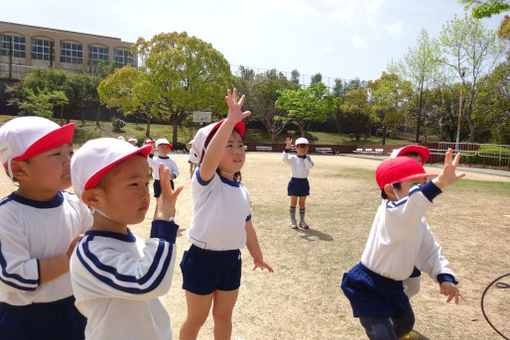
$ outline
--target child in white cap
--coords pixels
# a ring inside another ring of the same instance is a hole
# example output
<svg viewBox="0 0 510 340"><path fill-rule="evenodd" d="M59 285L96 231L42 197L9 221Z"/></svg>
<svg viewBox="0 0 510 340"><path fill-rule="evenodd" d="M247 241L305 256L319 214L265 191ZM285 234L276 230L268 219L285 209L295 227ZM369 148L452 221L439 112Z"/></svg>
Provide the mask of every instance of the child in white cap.
<svg viewBox="0 0 510 340"><path fill-rule="evenodd" d="M309 225L305 221L305 202L310 193L310 188L308 178L309 170L315 165L308 154L309 142L306 138L301 137L297 139L295 144L297 155L289 156L292 145L292 140L288 137L285 142L286 146L281 158L283 162L291 166L291 179L289 182L287 190L290 197L290 205L291 229L297 229L298 227L305 229L309 229ZM300 218L299 225L296 220L296 206L298 203L298 198L300 210L299 212Z"/></svg>
<svg viewBox="0 0 510 340"><path fill-rule="evenodd" d="M412 331L415 320L413 311L403 287L402 281L408 278L416 264L429 273L440 285L441 294L448 296L447 303L455 298L455 303L464 298L456 285L459 281L451 271L443 272L443 266L437 266L437 261L428 261L437 248L432 234L423 216L434 198L442 192L441 190L464 177L463 173L457 175L456 170L461 154L457 154L453 161L452 150L448 149L445 158L445 165L438 177L427 183L427 177L435 176L425 172L421 164L408 157L399 157L383 161L376 170L376 178L383 200L377 211L360 263L343 276L341 287L351 304L354 316L359 318L369 339L383 339L396 340Z"/></svg>
<svg viewBox="0 0 510 340"><path fill-rule="evenodd" d="M173 146L168 140L164 138L156 139L155 145L158 155L152 158L153 164L153 173L152 173L154 180L153 186L154 190L154 197L158 198L160 194L161 190L161 185L158 172L159 164L163 164L167 168L170 170L170 181L172 189L173 191L174 187L174 180L179 174L178 167L176 163L173 159L168 156L171 151Z"/></svg>
<svg viewBox="0 0 510 340"><path fill-rule="evenodd" d="M135 138L132 137L128 139L128 143L132 144L133 146L137 146L138 142L139 141Z"/></svg>
<svg viewBox="0 0 510 340"><path fill-rule="evenodd" d="M77 241L92 223L92 218L87 208L81 203L76 195L62 190L71 186L70 161L73 151L72 141L74 130L74 123L61 127L48 119L38 117L20 117L11 120L0 127L0 160L8 176L18 185L18 189L0 201L0 339L83 339L86 319L76 310L69 274L69 258Z"/></svg>
<svg viewBox="0 0 510 340"><path fill-rule="evenodd" d="M241 176L240 172L244 164L245 156L242 138L246 129L242 120L251 114L241 110L244 99L243 95L238 103L236 88L232 95L229 89L226 99L229 108L227 119L208 125L197 132L192 147L201 161L192 179L192 189L194 204L194 211L190 227L187 232L187 238L192 244L188 251L184 252L181 264L187 307L187 317L180 330L180 339L196 339L200 328L206 320L213 304L214 332L216 339L230 339L232 330L232 313L239 291L241 275L241 254L239 248L246 245L254 261L254 268L273 270L264 260L251 219L251 210L249 194L244 185L240 183Z"/></svg>
<svg viewBox="0 0 510 340"><path fill-rule="evenodd" d="M71 163L72 182L76 193L86 205L92 209L94 221L91 228L78 244L71 258L71 279L77 307L88 320L85 331L86 339L171 339L171 319L160 298L168 292L172 279L176 253L175 242L178 227L174 221L176 200L183 187L171 191L169 179L169 171L161 165L158 170L162 180L162 191L155 219L152 223L150 238L144 241L132 234L127 225L142 222L149 207L150 197L148 186L150 174L146 159L151 147L137 148L128 143L111 138L102 138L88 141L75 154Z"/></svg>
<svg viewBox="0 0 510 340"><path fill-rule="evenodd" d="M190 167L189 170L190 174L190 178L192 178L194 172L200 160L199 161L198 156L195 152L192 146L193 146L193 144L194 140L191 140L188 144L191 146L189 151L189 155L188 162Z"/></svg>

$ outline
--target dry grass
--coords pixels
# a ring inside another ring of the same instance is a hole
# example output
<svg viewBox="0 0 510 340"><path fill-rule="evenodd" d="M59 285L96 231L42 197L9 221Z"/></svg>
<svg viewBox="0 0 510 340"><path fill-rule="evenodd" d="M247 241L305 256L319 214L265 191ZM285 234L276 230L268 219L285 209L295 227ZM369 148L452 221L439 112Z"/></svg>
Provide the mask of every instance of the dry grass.
<svg viewBox="0 0 510 340"><path fill-rule="evenodd" d="M308 231L293 231L288 226L288 198L285 191L291 169L281 162L279 153L249 153L243 173L243 182L250 192L253 210L253 220L266 260L276 269L274 274L258 271L252 273L252 262L247 250L243 249L243 275L240 293L234 312L233 339L365 339L364 333L357 319L353 318L350 306L339 287L342 274L359 261L375 212L380 200L373 172L379 161L335 156L313 156L316 165L310 175L311 195L307 202L307 219L311 227ZM460 288L469 301L460 305L446 304L445 298L438 293L438 285L427 276L423 276L421 292L411 301L417 318L415 329L426 339L496 339L497 335L483 318L480 307L481 294L490 281L509 271L508 243L510 239L510 200L510 179L470 173L464 183L447 188L427 214L427 219L451 266L461 280ZM192 212L192 204L186 155L174 155L182 173L176 184L186 186L178 203L177 220L183 230L178 238L178 257L172 287L164 299L173 320L174 337L178 339L178 332L186 313L184 294L181 288L182 279L178 265L184 249L189 247L183 231L188 227ZM508 321L510 314L508 290L491 288L487 296L486 310L494 325L510 336ZM144 223L131 227L135 233L145 238L148 234L154 207L153 205ZM212 323L210 317L199 334L199 339L212 339ZM1 194L5 195L14 189L4 175L0 181Z"/></svg>

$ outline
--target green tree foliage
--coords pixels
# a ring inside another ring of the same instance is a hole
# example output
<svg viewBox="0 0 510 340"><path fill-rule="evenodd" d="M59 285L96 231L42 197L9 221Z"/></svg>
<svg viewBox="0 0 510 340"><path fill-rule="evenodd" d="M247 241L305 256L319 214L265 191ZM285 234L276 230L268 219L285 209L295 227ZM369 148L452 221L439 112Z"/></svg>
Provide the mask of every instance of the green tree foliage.
<svg viewBox="0 0 510 340"><path fill-rule="evenodd" d="M148 79L156 93L157 101L151 111L157 114L173 126L173 143L177 143L177 134L178 128L195 110L206 111L211 111L217 114L221 111L226 111L226 106L224 100L225 90L232 80L229 64L220 52L214 49L212 45L192 36L188 36L186 32L179 33L178 32L157 34L150 40L138 39L132 49L143 59L145 65L140 69L148 74Z"/></svg>
<svg viewBox="0 0 510 340"><path fill-rule="evenodd" d="M459 0L459 3L466 5L465 10L471 9L472 17L479 19L489 17L510 10L510 2L503 0Z"/></svg>
<svg viewBox="0 0 510 340"><path fill-rule="evenodd" d="M485 27L482 22L471 17L466 16L461 19L456 18L448 22L444 25L440 35L440 39L445 55L446 64L452 68L458 75L466 90L466 106L465 117L470 133L469 142L475 142L475 125L473 121L472 113L483 77L492 71L496 63L500 59L503 50L496 36L496 32Z"/></svg>
<svg viewBox="0 0 510 340"><path fill-rule="evenodd" d="M322 82L322 75L319 73L314 74L311 78L311 84L316 84L314 83Z"/></svg>
<svg viewBox="0 0 510 340"><path fill-rule="evenodd" d="M296 83L294 84L298 84L300 83L299 78L300 80L300 74L298 70L296 69L295 69L291 71L291 82Z"/></svg>
<svg viewBox="0 0 510 340"><path fill-rule="evenodd" d="M311 122L326 122L329 113L332 113L337 105L337 98L332 95L329 95L326 86L321 82L310 85L307 89L298 89L294 90L288 89L278 91L279 96L275 103L275 107L287 111L287 116L276 116L276 118L282 120L294 123L299 127L301 136L305 136L305 132Z"/></svg>
<svg viewBox="0 0 510 340"><path fill-rule="evenodd" d="M57 106L61 106L66 105L68 101L66 96L64 92L59 90L51 91L51 92L46 89L40 91L36 94L31 88L26 88L25 99L20 106L23 112L29 115L33 115L51 118L53 115L54 108Z"/></svg>
<svg viewBox="0 0 510 340"><path fill-rule="evenodd" d="M355 89L350 91L346 94L342 104L339 106L339 110L337 116L337 124L341 126L343 132L352 134L357 141L359 141L363 134L367 135L370 122L370 118L372 110L372 105L368 100L368 92L360 86Z"/></svg>
<svg viewBox="0 0 510 340"><path fill-rule="evenodd" d="M382 134L382 144L385 145L387 133L400 127L406 118L405 114L412 91L410 82L403 80L398 76L394 74L388 74L383 72L382 76L378 79L374 81L369 81L367 85L370 93L370 99L373 105L371 115L371 120L378 124L381 128Z"/></svg>

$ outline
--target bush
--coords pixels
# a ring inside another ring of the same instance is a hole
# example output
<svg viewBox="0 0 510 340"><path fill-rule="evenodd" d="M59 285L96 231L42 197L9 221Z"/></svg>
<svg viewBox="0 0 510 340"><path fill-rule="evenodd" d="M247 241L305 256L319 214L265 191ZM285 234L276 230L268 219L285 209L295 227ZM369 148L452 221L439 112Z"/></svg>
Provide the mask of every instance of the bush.
<svg viewBox="0 0 510 340"><path fill-rule="evenodd" d="M467 162L473 164L480 164L490 166L502 166L509 165L510 160L510 149L503 148L499 146L495 145L481 145L478 151L465 151L461 152L464 156L469 156Z"/></svg>
<svg viewBox="0 0 510 340"><path fill-rule="evenodd" d="M113 131L116 132L122 132L122 128L126 125L126 122L121 119L114 117L112 120Z"/></svg>
<svg viewBox="0 0 510 340"><path fill-rule="evenodd" d="M187 147L186 149L186 144L181 142L176 142L173 146L172 150L181 150L188 151Z"/></svg>

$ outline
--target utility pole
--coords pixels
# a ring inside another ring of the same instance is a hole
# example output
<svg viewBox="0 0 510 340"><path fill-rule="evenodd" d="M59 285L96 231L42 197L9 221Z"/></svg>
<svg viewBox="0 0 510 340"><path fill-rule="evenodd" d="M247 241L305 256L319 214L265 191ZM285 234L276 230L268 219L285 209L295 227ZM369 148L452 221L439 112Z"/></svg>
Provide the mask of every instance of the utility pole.
<svg viewBox="0 0 510 340"><path fill-rule="evenodd" d="M461 122L461 117L463 101L463 93L464 79L466 67L465 69L464 67L460 69L461 82L460 86L459 107L458 118L457 131L455 148L455 152L459 151L460 136Z"/></svg>

